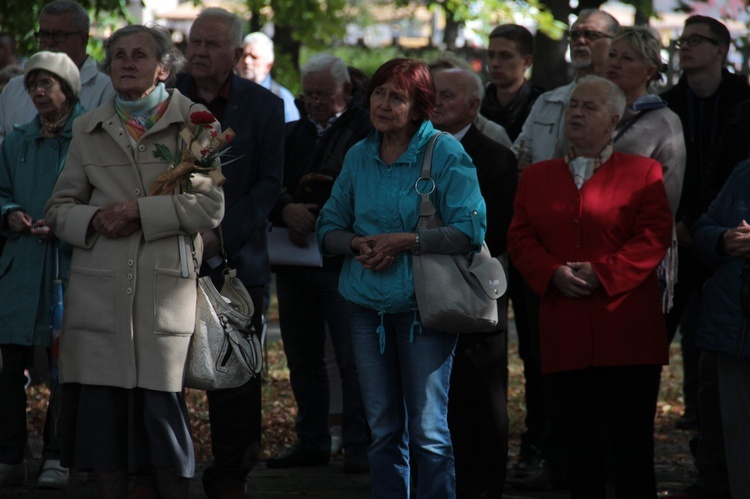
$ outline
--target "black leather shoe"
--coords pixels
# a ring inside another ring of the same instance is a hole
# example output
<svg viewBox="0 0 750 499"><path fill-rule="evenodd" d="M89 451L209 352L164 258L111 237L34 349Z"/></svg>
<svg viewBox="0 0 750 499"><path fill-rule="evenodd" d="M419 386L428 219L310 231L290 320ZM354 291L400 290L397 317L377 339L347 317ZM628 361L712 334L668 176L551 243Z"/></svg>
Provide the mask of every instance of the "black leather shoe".
<svg viewBox="0 0 750 499"><path fill-rule="evenodd" d="M302 444L298 442L280 454L268 460L266 464L268 468L278 469L283 468L302 467L309 466L322 465L328 463L330 459L330 452L311 450L305 448Z"/></svg>
<svg viewBox="0 0 750 499"><path fill-rule="evenodd" d="M549 490L567 487L567 481L562 473L553 468L547 463L543 461L537 471L527 476L518 478L510 478L506 481L510 486L518 490L534 491Z"/></svg>

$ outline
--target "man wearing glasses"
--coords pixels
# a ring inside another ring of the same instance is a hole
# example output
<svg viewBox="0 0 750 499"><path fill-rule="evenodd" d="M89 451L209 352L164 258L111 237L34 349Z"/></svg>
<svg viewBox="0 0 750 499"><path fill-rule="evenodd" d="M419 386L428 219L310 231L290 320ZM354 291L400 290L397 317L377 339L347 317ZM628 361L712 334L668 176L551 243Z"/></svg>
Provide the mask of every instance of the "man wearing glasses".
<svg viewBox="0 0 750 499"><path fill-rule="evenodd" d="M82 104L86 110L94 109L112 96L113 92L110 78L98 70L96 61L86 54L89 32L90 20L88 14L79 3L71 0L57 0L46 5L40 14L39 29L35 34L40 50L66 53L79 68L82 87L79 97ZM10 80L0 95L0 144L4 139L5 135L11 132L14 124L24 124L32 120L37 112L24 86L23 74Z"/></svg>
<svg viewBox="0 0 750 499"><path fill-rule="evenodd" d="M348 303L337 290L343 257L323 258L322 267L295 265L279 265L275 267L281 334L290 372L290 381L298 408L295 426L298 440L293 446L267 461L268 468L286 468L325 464L331 459L333 427L340 426L344 456L343 471L348 474L368 471L367 449L370 441L351 342ZM286 227L292 244L302 247L312 244L308 239L313 236L318 213L330 196L333 183L341 171L346 153L354 144L368 136L372 129L368 111L351 103L352 85L346 62L328 53L312 56L301 68L304 111L303 119L287 124L285 146L284 187L270 218L274 225ZM326 370L325 347L327 334L331 340L341 381L340 396L329 397L331 387Z"/></svg>
<svg viewBox="0 0 750 499"><path fill-rule="evenodd" d="M509 270L509 295L513 304L519 341L519 352L524 364L526 416L525 420L526 430L521 436L521 445L518 459L513 474L508 481L514 488L526 490L541 490L554 488L564 483L564 478L557 472L561 441L559 433L549 426L548 407L542 385L538 322L539 298L525 284L521 276L511 263ZM611 41L619 26L618 21L608 13L597 9L583 9L568 33L571 63L575 71L575 78L573 82L543 94L535 102L512 148L518 159L519 172L525 165L554 158L557 143L564 135L564 114L577 79L589 74L600 74L607 60Z"/></svg>
<svg viewBox="0 0 750 499"><path fill-rule="evenodd" d="M734 164L721 164L722 151L716 145L728 123L734 118L738 104L750 98L747 76L730 73L725 67L731 39L727 27L716 19L695 15L686 20L682 34L676 42L682 76L675 86L660 95L679 116L683 126L687 157L682 193L676 216L679 264L673 308L667 316L668 332L672 338L680 326L683 359L685 412L677 424L679 428L700 430L696 461L698 475L694 484L685 492L685 497L716 498L729 496L728 481L724 453L715 354L699 351L695 345L702 286L712 270L700 263L692 248L690 230L693 224L706 209L726 180Z"/></svg>
<svg viewBox="0 0 750 499"><path fill-rule="evenodd" d="M524 124L521 133L515 140L513 150L519 160L520 167L533 163L553 158L557 142L563 136L563 116L570 96L578 79L589 74L600 74L607 60L611 40L619 27L618 21L608 13L597 9L583 9L568 33L571 64L575 71L575 77L573 82L543 94L536 102Z"/></svg>

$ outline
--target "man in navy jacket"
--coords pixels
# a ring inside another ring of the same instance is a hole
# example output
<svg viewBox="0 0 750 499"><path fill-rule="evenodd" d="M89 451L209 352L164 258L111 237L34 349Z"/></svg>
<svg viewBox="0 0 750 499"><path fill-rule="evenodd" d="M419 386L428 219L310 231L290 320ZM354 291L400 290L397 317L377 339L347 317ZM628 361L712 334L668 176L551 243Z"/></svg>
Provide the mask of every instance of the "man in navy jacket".
<svg viewBox="0 0 750 499"><path fill-rule="evenodd" d="M271 282L266 242L267 217L278 197L281 187L285 129L283 101L269 91L254 83L233 74L233 68L242 54L242 20L221 8L208 8L201 13L192 26L186 56L188 60L188 73L179 75L176 88L194 101L204 104L219 120L223 129L231 127L237 135L231 144L231 149L222 159L222 171L227 180L224 186L226 213L222 223L224 243L230 266L237 269L239 277L248 290L255 305L255 312L252 321L256 331L261 331L265 287ZM209 391L208 395L214 462L204 471L203 486L208 498L244 498L245 477L259 460L261 424L261 398L260 379L256 377L239 388ZM223 281L218 234L217 230L204 233L204 260L200 274L210 275L218 287Z"/></svg>

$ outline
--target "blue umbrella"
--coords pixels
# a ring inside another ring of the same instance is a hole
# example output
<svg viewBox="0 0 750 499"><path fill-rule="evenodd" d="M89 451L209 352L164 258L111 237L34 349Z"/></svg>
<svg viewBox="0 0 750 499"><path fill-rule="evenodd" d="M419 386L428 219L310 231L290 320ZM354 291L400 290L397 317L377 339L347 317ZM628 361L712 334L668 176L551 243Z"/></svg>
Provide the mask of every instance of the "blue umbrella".
<svg viewBox="0 0 750 499"><path fill-rule="evenodd" d="M55 255L55 279L53 283L53 300L51 310L51 326L52 330L51 339L51 392L55 392L58 382L59 337L62 328L63 308L63 286L61 278L60 265L60 253L59 248L56 248Z"/></svg>
<svg viewBox="0 0 750 499"><path fill-rule="evenodd" d="M57 436L59 429L59 420L61 412L61 388L59 382L59 353L60 337L63 321L63 303L64 295L60 267L60 249L55 244L55 278L53 282L53 299L51 309L51 356L50 373L51 377L50 396L49 402L52 407L50 413L53 419L53 423L51 426L51 431L53 439Z"/></svg>

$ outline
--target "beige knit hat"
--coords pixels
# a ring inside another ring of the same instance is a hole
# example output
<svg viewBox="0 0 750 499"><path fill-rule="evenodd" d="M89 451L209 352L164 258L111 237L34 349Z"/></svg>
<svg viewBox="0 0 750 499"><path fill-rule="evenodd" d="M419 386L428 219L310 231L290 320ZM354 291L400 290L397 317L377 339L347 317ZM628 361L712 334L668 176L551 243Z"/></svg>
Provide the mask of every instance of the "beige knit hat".
<svg viewBox="0 0 750 499"><path fill-rule="evenodd" d="M28 82L28 77L30 73L36 70L45 70L57 76L67 84L73 92L76 97L79 95L81 88L80 74L79 69L66 53L58 52L40 51L31 56L27 61L24 67L24 82Z"/></svg>

